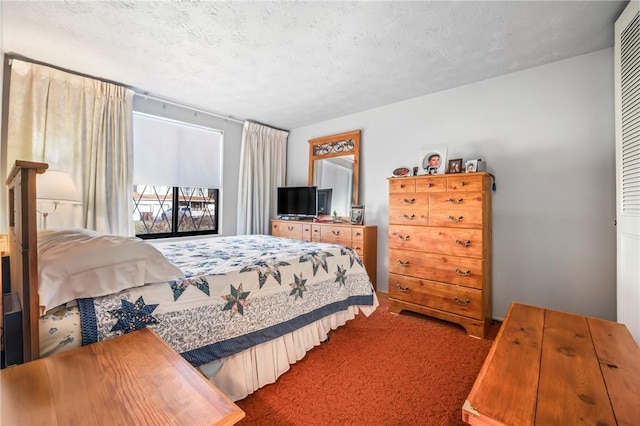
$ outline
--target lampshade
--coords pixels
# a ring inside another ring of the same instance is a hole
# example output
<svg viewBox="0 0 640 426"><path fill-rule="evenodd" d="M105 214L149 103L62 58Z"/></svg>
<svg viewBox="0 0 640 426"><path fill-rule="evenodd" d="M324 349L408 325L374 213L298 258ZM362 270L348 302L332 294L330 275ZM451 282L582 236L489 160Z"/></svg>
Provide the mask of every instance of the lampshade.
<svg viewBox="0 0 640 426"><path fill-rule="evenodd" d="M42 174L38 174L36 182L37 189L36 192L38 200L48 200L66 204L73 204L83 202L69 173L63 171L49 170Z"/></svg>

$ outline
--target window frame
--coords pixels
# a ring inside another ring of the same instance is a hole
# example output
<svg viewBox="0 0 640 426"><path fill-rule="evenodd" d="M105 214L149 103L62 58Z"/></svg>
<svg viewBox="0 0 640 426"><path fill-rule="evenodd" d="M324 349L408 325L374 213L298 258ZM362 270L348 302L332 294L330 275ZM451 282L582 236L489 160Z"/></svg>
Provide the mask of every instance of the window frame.
<svg viewBox="0 0 640 426"><path fill-rule="evenodd" d="M212 191L213 195L211 199L214 201L215 209L213 215L213 221L214 229L190 231L178 231L178 223L180 218L180 214L172 214L171 221L171 232L135 234L136 237L147 240L163 238L170 238L205 235L220 235L219 224L219 200L220 188L205 188ZM173 211L179 211L180 203L179 195L180 193L180 187L171 187L172 196L172 200L170 208Z"/></svg>

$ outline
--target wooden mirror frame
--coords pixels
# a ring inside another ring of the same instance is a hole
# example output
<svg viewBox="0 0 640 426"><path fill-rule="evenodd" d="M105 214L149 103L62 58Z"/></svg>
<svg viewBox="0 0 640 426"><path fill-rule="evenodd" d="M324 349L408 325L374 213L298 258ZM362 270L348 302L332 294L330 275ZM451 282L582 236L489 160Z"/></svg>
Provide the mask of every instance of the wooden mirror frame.
<svg viewBox="0 0 640 426"><path fill-rule="evenodd" d="M320 160L328 158L350 155L354 155L354 161L352 187L352 205L359 205L359 174L360 152L360 140L361 130L354 130L348 132L311 139L309 141L309 164L308 185L314 185L315 164L315 160Z"/></svg>

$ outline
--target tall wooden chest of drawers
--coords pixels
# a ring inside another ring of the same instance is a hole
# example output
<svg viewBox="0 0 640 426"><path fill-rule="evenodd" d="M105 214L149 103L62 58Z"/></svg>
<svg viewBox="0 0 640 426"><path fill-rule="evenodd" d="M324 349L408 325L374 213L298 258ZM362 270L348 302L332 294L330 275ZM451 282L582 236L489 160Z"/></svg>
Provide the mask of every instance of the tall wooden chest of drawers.
<svg viewBox="0 0 640 426"><path fill-rule="evenodd" d="M389 311L397 313L405 309L459 324L472 336L484 338L491 320L491 196L492 176L485 172L389 178Z"/></svg>
<svg viewBox="0 0 640 426"><path fill-rule="evenodd" d="M362 261L375 290L377 273L377 225L357 225L346 223L298 221L271 219L271 235L300 240L338 244L354 249Z"/></svg>

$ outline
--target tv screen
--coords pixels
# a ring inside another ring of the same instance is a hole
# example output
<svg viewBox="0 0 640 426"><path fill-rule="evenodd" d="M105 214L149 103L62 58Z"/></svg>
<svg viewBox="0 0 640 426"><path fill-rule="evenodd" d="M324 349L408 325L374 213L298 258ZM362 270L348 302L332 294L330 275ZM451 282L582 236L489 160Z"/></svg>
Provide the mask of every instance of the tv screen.
<svg viewBox="0 0 640 426"><path fill-rule="evenodd" d="M282 218L295 217L317 217L318 213L318 195L316 186L306 186L302 187L279 187L277 190L277 215Z"/></svg>

